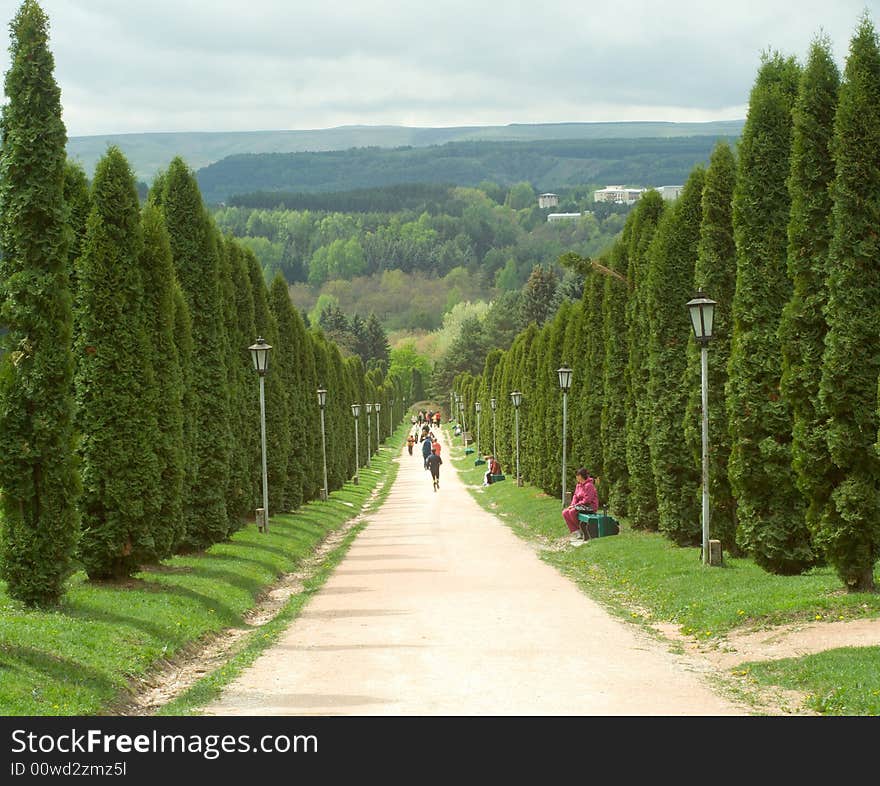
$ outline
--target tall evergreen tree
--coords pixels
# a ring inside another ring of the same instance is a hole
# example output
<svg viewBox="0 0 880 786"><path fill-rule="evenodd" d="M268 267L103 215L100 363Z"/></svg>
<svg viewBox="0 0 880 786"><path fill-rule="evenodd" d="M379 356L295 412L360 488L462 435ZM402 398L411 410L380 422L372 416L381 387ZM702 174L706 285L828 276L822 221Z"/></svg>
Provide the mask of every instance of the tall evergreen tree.
<svg viewBox="0 0 880 786"><path fill-rule="evenodd" d="M780 393L781 351L778 330L782 309L792 294L786 268L787 230L790 206L787 182L789 174L793 108L800 72L794 59L775 54L765 55L750 97L749 109L740 144L733 219L737 251L737 276L733 310L734 326L726 396L731 434L730 483L738 502L737 542L766 570L782 574L796 574L813 565L815 560L804 518L804 499L797 489L791 464L791 412Z"/></svg>
<svg viewBox="0 0 880 786"><path fill-rule="evenodd" d="M277 322L271 308L268 292L260 265L253 253L246 250L245 254L251 283L254 306L254 326L257 334L262 337L273 347L269 359L269 367L265 380L266 433L267 453L267 476L270 513L290 510L285 495L290 447L290 395L284 385L283 376L277 372L278 358L281 353L289 352L290 348L281 345ZM254 373L251 387L254 403L253 416L256 429L260 434L258 382ZM261 445L256 443L256 465L261 471L254 479L258 487L257 498L262 508L262 492L261 488L262 468Z"/></svg>
<svg viewBox="0 0 880 786"><path fill-rule="evenodd" d="M720 540L724 549L735 555L740 552L736 542L736 503L731 490L727 470L730 452L730 437L724 397L731 343L732 322L731 318L736 276L736 250L733 232L732 204L736 175L736 164L732 150L726 142L719 142L712 153L704 182L699 244L694 272L694 289L700 289L716 301L712 342L708 362L708 381L710 537ZM700 347L690 335L685 386L689 396L684 425L685 440L691 451L694 467L702 471L701 370Z"/></svg>
<svg viewBox="0 0 880 786"><path fill-rule="evenodd" d="M252 447L256 441L248 421L253 408L252 383L255 375L248 347L255 340L252 316L253 310L250 282L243 268L243 261L239 245L230 237L217 237L217 244L220 267L220 287L223 310L227 382L229 401L230 442L228 452L229 462L226 492L226 506L230 529L234 531L240 529L254 508L251 492L254 473L251 466Z"/></svg>
<svg viewBox="0 0 880 786"><path fill-rule="evenodd" d="M79 330L76 345L79 360L76 371L77 424L81 435L80 450L83 465L82 530L79 555L91 579L130 576L141 564L163 557L154 536L154 527L158 526L159 490L159 464L154 448L158 435L157 415L158 393L146 325L143 282L140 267L144 247L135 179L126 159L117 147L111 147L96 167L86 237L78 269L77 325Z"/></svg>
<svg viewBox="0 0 880 786"><path fill-rule="evenodd" d="M820 521L817 540L849 591L873 591L873 569L880 553L880 461L874 441L878 435L878 375L880 371L880 326L877 316L880 305L880 239L876 223L880 214L880 51L877 34L866 14L851 41L835 121L833 148L836 170L833 186L833 230L829 258L828 330L820 384L820 403L828 416L827 443L833 465L831 480L833 491Z"/></svg>
<svg viewBox="0 0 880 786"><path fill-rule="evenodd" d="M672 210L662 219L650 248L646 306L650 316L650 331L648 353L649 377L647 391L650 426L647 434L655 485L660 530L681 546L699 543L701 529L699 508L696 503L700 477L692 463L683 436L683 422L689 393L684 386L690 321L685 304L693 295L693 267L699 243L704 170L697 166L692 172Z"/></svg>
<svg viewBox="0 0 880 786"><path fill-rule="evenodd" d="M177 285L169 241L161 211L148 203L142 210L143 249L139 259L144 291L143 308L148 347L157 385L156 401L157 425L153 446L158 463L159 487L157 491L158 510L153 529L157 557L165 558L175 551L184 534L183 496L186 466L184 418L184 374L175 335L175 290Z"/></svg>
<svg viewBox="0 0 880 786"><path fill-rule="evenodd" d="M626 386L626 461L630 479L629 522L635 529L658 530L657 496L649 446L652 429L651 416L653 399L649 392L649 346L651 338L651 318L648 251L658 223L663 215L666 204L658 191L652 189L640 199L635 209L628 253L628 277L631 289L627 307L628 337L628 361L625 378Z"/></svg>
<svg viewBox="0 0 880 786"><path fill-rule="evenodd" d="M241 373L239 377L240 393L237 399L237 405L233 410L233 424L239 431L240 463L235 471L242 473L239 480L244 479L242 490L246 507L245 516L250 516L256 508L261 506L261 442L259 418L259 406L254 383L258 381L248 348L258 338L255 323L254 299L249 269L243 248L235 241L230 238L227 243L235 302L235 313L229 328L237 354L236 358L241 367Z"/></svg>
<svg viewBox="0 0 880 786"><path fill-rule="evenodd" d="M602 305L603 310L604 361L601 427L600 432L603 450L603 483L606 501L614 515L624 517L628 515L629 477L626 459L626 390L625 371L627 360L626 329L626 308L629 295L629 284L612 275L604 276ZM607 268L625 277L628 266L626 251L632 231L634 216L631 212L627 220L622 236L613 247L607 260Z"/></svg>
<svg viewBox="0 0 880 786"><path fill-rule="evenodd" d="M270 307L278 327L279 342L280 350L273 359L274 363L273 373L278 375L284 388L288 393L288 414L291 432L297 430L298 398L307 392L299 389L296 365L297 359L296 344L303 339L294 322L299 319L290 299L287 283L279 272L273 280L269 293ZM295 509L302 505L305 467L302 443L298 441L295 435L291 434L288 444L288 453L286 479L284 492L286 509Z"/></svg>
<svg viewBox="0 0 880 786"><path fill-rule="evenodd" d="M195 388L192 382L194 344L193 346L192 324L185 294L175 276L173 287L174 341L179 363L182 387L183 437L181 448L184 464L182 512L183 518L177 540L177 548L183 547L187 524L193 517L192 505L193 501L188 492L195 482L196 462L193 455L195 450L196 410L194 403Z"/></svg>
<svg viewBox="0 0 880 786"><path fill-rule="evenodd" d="M66 131L61 116L60 91L54 79L54 59L48 47L48 19L36 1L25 0L10 25L10 66L5 79L6 104L2 107L0 163L0 320L8 332L4 339L6 350L0 360L0 481L3 514L2 559L0 566L10 595L29 604L54 603L63 594L63 583L70 572L79 523L76 504L80 489L74 454L73 408L72 307L68 266L68 233L65 225L64 184Z"/></svg>
<svg viewBox="0 0 880 786"><path fill-rule="evenodd" d="M229 396L226 363L226 342L220 286L220 264L214 231L204 206L194 174L180 158L174 158L163 176L163 190L161 198L177 274L189 308L194 349L192 356L190 380L194 390L194 446L189 458L193 471L192 485L186 491L191 503L184 544L185 548L200 549L226 538L230 530L226 502L230 450Z"/></svg>
<svg viewBox="0 0 880 786"><path fill-rule="evenodd" d="M802 74L795 108L789 189L791 197L791 210L788 231L788 273L793 282L792 296L783 312L780 328L783 360L781 390L792 411L792 462L798 486L806 501L806 521L811 532L815 532L831 491L829 472L831 465L825 435L825 417L819 404L819 386L827 326L825 315L828 300L827 259L831 235L831 201L830 186L835 175L831 147L840 76L832 55L829 42L826 38L813 41L807 65Z"/></svg>

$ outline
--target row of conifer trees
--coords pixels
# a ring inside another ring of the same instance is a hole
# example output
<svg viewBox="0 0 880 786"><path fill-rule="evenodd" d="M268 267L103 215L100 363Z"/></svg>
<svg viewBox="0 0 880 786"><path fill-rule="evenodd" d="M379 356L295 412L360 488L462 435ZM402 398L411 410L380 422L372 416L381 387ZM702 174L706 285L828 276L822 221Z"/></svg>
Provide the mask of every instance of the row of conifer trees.
<svg viewBox="0 0 880 786"><path fill-rule="evenodd" d="M36 2L25 0L12 24L11 66L7 74L0 157L0 271L5 348L0 367L0 482L3 518L0 565L10 595L31 604L57 601L71 572L81 564L91 578L123 577L179 551L202 549L231 535L262 502L258 379L247 348L260 335L272 346L266 392L270 513L292 511L323 490L323 458L317 388L327 388L326 433L328 489L340 488L367 459L367 440L362 438L357 459L351 403L380 402L389 414L391 399L402 400L402 382L378 369L366 371L360 357L346 357L318 331L308 330L279 275L267 288L256 257L213 226L192 171L177 158L157 177L141 206L132 170L119 148L110 147L98 164L90 184L80 166L67 161L59 90L54 80L46 17Z"/></svg>
<svg viewBox="0 0 880 786"><path fill-rule="evenodd" d="M561 493L561 409L556 367L569 364L574 372L569 411L569 468L581 463L601 479L598 490L613 512L636 528L661 531L682 546L701 542L700 362L685 305L698 288L717 301L713 339L709 351L710 534L733 554L747 553L768 571L790 576L827 560L850 590L874 590L873 570L880 554L880 458L878 454L878 380L880 361L880 54L875 28L865 14L853 36L842 79L825 36L814 39L805 66L776 52L765 54L751 93L747 119L736 153L721 140L706 167L695 167L679 199L671 204L649 191L630 214L621 238L604 257L594 262L570 256L563 261L587 273L583 300L563 306L551 322L524 330L508 350L489 353L482 376L459 375L454 385L468 403L469 423L475 423L474 402L497 397L497 449L510 469L515 459L514 413L508 393L518 388L524 395L520 416L520 458L523 477L553 494ZM481 417L481 445L492 445L492 418Z"/></svg>

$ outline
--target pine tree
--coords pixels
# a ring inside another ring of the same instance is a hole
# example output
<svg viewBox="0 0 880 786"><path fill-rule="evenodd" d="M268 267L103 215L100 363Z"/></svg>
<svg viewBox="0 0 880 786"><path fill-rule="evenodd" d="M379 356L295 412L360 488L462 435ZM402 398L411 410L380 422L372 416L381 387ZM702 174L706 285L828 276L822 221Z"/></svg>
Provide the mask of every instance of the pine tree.
<svg viewBox="0 0 880 786"><path fill-rule="evenodd" d="M738 525L737 542L763 569L780 574L797 574L814 564L815 559L804 519L804 499L796 488L791 461L791 412L780 394L781 352L778 330L782 309L792 293L786 270L787 229L790 206L788 183L793 107L800 71L794 59L775 55L765 56L750 97L749 112L740 142L733 220L737 251L737 276L733 310L734 325L726 397L731 437L729 477L737 502Z"/></svg>
<svg viewBox="0 0 880 786"><path fill-rule="evenodd" d="M184 536L183 496L186 467L184 416L184 378L180 355L175 338L175 290L177 285L169 241L161 211L148 203L142 210L143 248L139 261L143 284L145 328L156 380L160 380L156 393L157 429L153 446L157 458L160 483L157 491L158 511L153 533L158 558L167 557L175 551Z"/></svg>
<svg viewBox="0 0 880 786"><path fill-rule="evenodd" d="M54 603L62 596L64 581L70 572L79 523L76 504L80 489L74 454L73 408L72 305L68 265L68 231L65 225L64 182L66 133L61 116L60 92L53 75L54 61L48 46L48 19L35 0L24 0L10 27L10 66L5 79L6 104L2 108L2 148L0 152L0 316L7 331L0 370L0 486L2 490L3 531L1 568L10 596L30 604Z"/></svg>
<svg viewBox="0 0 880 786"><path fill-rule="evenodd" d="M651 309L649 305L649 263L647 254L658 223L663 215L666 204L658 191L652 189L640 199L635 208L628 252L628 274L631 290L627 306L628 337L628 361L625 378L626 386L626 460L630 481L630 496L628 504L630 526L638 529L657 530L659 525L656 491L649 447L652 428L651 417L653 398L648 392L649 378L648 350L651 337Z"/></svg>
<svg viewBox="0 0 880 786"><path fill-rule="evenodd" d="M688 338L691 333L690 319L685 305L693 294L693 264L697 256L702 212L701 206L704 175L702 167L695 167L674 206L661 221L648 252L649 260L646 306L650 316L650 332L648 352L649 377L647 391L649 403L650 427L647 433L656 494L660 530L680 546L700 542L701 522L697 502L700 476L693 465L684 440L683 424L689 391L684 387Z"/></svg>
<svg viewBox="0 0 880 786"><path fill-rule="evenodd" d="M720 540L724 549L735 556L740 552L735 539L736 525L736 503L731 490L727 470L730 452L730 437L724 397L730 353L732 326L732 311L736 274L736 250L733 232L732 204L736 175L736 164L730 145L719 141L712 154L704 183L699 244L694 272L694 290L700 289L715 301L713 336L708 357L709 483L710 503L709 531L711 538ZM702 466L702 437L701 370L700 347L690 335L685 386L689 396L684 425L685 441L691 451L694 466L700 473Z"/></svg>
<svg viewBox="0 0 880 786"><path fill-rule="evenodd" d="M163 191L161 198L178 279L187 301L192 327L193 351L191 360L190 381L193 386L194 426L194 444L188 459L192 466L192 483L186 491L190 502L184 548L201 549L226 538L229 532L229 520L226 508L226 493L228 480L230 435L225 326L221 319L220 265L215 236L193 173L180 158L174 158L162 178Z"/></svg>
<svg viewBox="0 0 880 786"><path fill-rule="evenodd" d="M833 465L831 479L833 491L820 521L818 541L849 591L873 591L873 569L880 553L880 463L875 442L878 435L878 376L880 372L880 327L877 317L880 300L880 242L876 223L880 210L880 47L875 29L866 15L861 21L851 42L835 119L833 149L836 171L833 187L833 230L829 258L828 330L820 383L820 403L828 416L827 443Z"/></svg>
<svg viewBox="0 0 880 786"><path fill-rule="evenodd" d="M831 233L831 204L830 185L835 177L831 146L840 78L827 38L813 41L807 65L801 77L798 96L795 106L790 180L791 210L788 231L788 273L793 282L792 296L784 310L780 326L783 360L781 390L792 411L793 421L791 454L798 487L807 501L806 522L811 532L817 532L818 522L830 494L829 472L831 464L825 437L825 417L819 406L819 386L827 325L824 312L828 301L827 259Z"/></svg>
<svg viewBox="0 0 880 786"><path fill-rule="evenodd" d="M594 271L587 274L584 299L584 380L581 400L582 407L578 422L581 424L575 435L574 449L577 455L582 457L583 464L600 482L597 489L602 500L607 501L606 485L600 481L605 476L603 460L604 446L602 438L601 422L604 397L604 354L605 342L603 332L603 304L605 277Z"/></svg>
<svg viewBox="0 0 880 786"><path fill-rule="evenodd" d="M195 388L192 382L194 344L193 346L192 326L185 294L175 276L173 286L174 342L179 362L182 387L183 438L181 448L184 464L182 511L182 518L176 543L179 550L182 546L186 535L187 524L193 517L193 500L189 492L195 482L196 464L194 456L195 447L196 413L194 402Z"/></svg>

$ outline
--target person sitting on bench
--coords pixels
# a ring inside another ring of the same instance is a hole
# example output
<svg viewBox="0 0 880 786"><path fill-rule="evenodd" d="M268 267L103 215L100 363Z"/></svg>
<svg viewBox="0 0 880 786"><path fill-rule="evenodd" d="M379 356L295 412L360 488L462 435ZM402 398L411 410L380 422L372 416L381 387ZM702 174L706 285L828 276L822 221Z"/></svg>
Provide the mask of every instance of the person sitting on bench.
<svg viewBox="0 0 880 786"><path fill-rule="evenodd" d="M570 543L578 545L582 544L585 540L583 531L579 527L578 514L582 512L595 512L598 508L598 496L594 482L586 469L582 467L576 471L576 486L572 498L571 505L562 511L562 515L572 537Z"/></svg>
<svg viewBox="0 0 880 786"><path fill-rule="evenodd" d="M483 485L490 485L493 481L493 476L502 474L500 464L494 456L490 455L488 458L488 468L484 476L484 481Z"/></svg>

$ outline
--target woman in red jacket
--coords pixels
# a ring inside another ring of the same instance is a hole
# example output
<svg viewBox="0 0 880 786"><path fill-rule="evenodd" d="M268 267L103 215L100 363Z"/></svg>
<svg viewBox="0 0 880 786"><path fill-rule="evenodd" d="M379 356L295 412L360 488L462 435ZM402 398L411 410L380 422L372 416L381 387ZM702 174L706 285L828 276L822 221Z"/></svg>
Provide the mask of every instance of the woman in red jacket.
<svg viewBox="0 0 880 786"><path fill-rule="evenodd" d="M578 506L584 506L580 509L595 512L598 508L598 497L594 482L585 468L579 468L576 473L576 486L572 496L571 505L562 511L562 515L572 537L570 543L579 545L584 542L584 536L579 527L578 516Z"/></svg>

